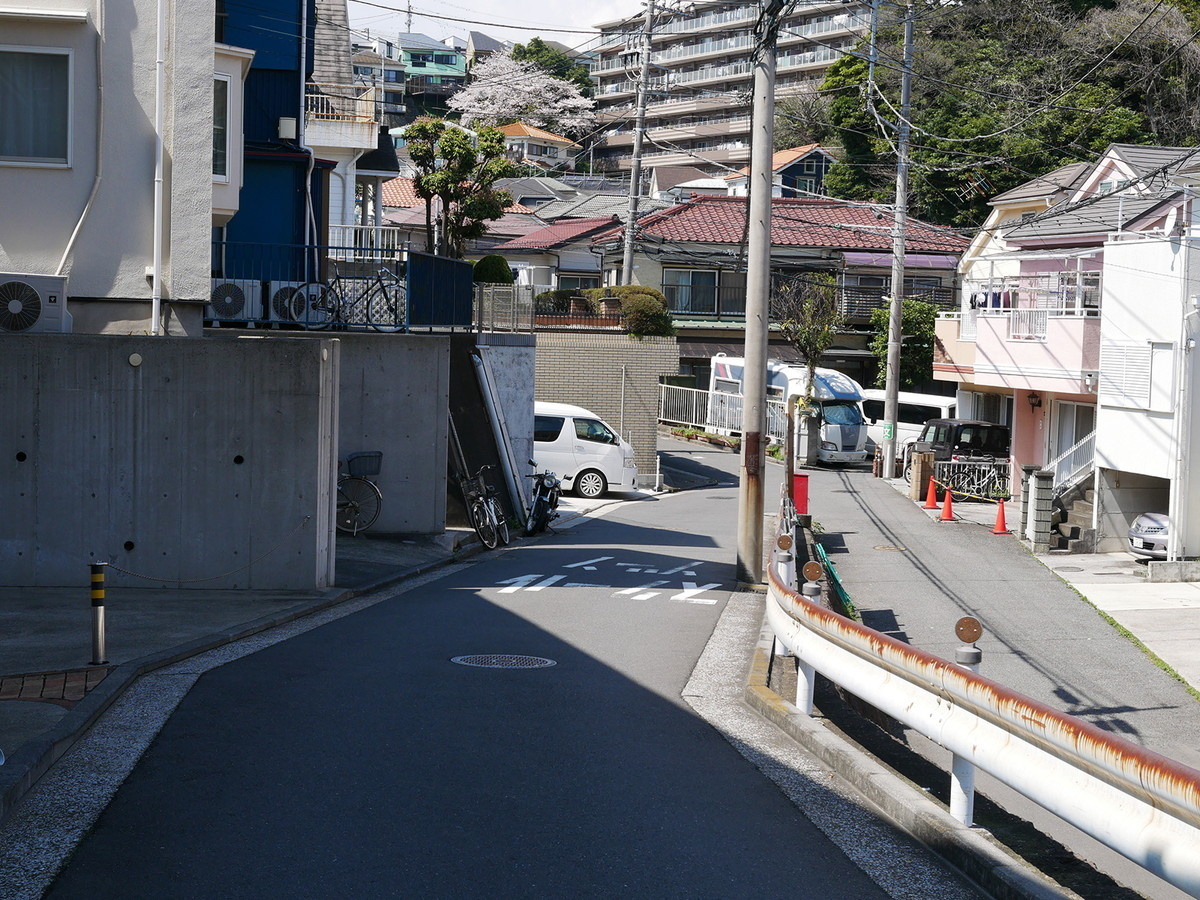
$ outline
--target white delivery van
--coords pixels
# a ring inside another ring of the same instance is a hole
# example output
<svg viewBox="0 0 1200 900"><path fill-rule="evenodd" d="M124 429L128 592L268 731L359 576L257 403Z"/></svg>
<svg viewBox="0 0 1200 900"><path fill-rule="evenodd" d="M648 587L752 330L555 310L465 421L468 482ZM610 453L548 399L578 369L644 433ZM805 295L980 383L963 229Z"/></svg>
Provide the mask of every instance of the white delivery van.
<svg viewBox="0 0 1200 900"><path fill-rule="evenodd" d="M897 458L906 459L909 446L918 439L926 422L933 419L953 419L957 417L957 404L955 396L937 395L900 391L898 396L896 446ZM873 457L876 445L882 445L885 420L885 390L868 389L863 391L862 409L867 423L868 451Z"/></svg>
<svg viewBox="0 0 1200 900"><path fill-rule="evenodd" d="M835 370L817 367L814 374L814 401L819 409L815 421L820 430L818 462L841 463L860 462L867 459L867 430L860 405L863 389L853 378ZM744 380L744 359L719 355L711 358L708 428L719 433L741 432L741 408ZM767 360L767 388L768 400L786 401L791 396L803 397L807 394L808 367ZM781 439L783 430L769 421L768 431ZM797 430L807 427L813 418L800 417Z"/></svg>
<svg viewBox="0 0 1200 900"><path fill-rule="evenodd" d="M534 456L539 468L551 470L562 478L564 490L572 490L581 497L590 498L600 497L608 490L635 490L637 474L633 449L618 433L595 414L581 407L558 403L535 402Z"/></svg>

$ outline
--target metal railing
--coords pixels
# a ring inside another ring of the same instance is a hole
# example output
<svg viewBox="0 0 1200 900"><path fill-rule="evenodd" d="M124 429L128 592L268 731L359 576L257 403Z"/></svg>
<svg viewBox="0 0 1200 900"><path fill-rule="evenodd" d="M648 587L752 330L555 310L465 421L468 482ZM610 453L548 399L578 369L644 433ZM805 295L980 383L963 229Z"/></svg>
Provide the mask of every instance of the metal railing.
<svg viewBox="0 0 1200 900"><path fill-rule="evenodd" d="M1053 472L1053 491L1055 495L1060 495L1082 481L1085 476L1093 471L1095 459L1095 433L1094 430L1043 467Z"/></svg>
<svg viewBox="0 0 1200 900"><path fill-rule="evenodd" d="M1048 311L1044 309L1011 309L1008 314L1008 340L1046 341L1048 334Z"/></svg>
<svg viewBox="0 0 1200 900"><path fill-rule="evenodd" d="M474 290L474 300L475 308L474 319L477 331L530 332L534 331L534 292L541 289L528 285L476 284Z"/></svg>
<svg viewBox="0 0 1200 900"><path fill-rule="evenodd" d="M773 544L768 576L767 619L777 641L798 658L796 705L802 715L813 714L812 687L817 673L951 752L951 813L962 823L971 825L974 771L980 769L1145 869L1193 896L1200 893L1200 772L1166 758L1078 718L1062 713L970 670L861 625L820 606L796 590L796 562ZM795 546L804 546L804 537L787 528ZM783 509L779 521L792 522Z"/></svg>
<svg viewBox="0 0 1200 900"><path fill-rule="evenodd" d="M944 461L934 462L934 476L938 483L945 486L953 492L989 499L1010 498L1010 464L1008 460L994 462L988 461Z"/></svg>
<svg viewBox="0 0 1200 900"><path fill-rule="evenodd" d="M409 248L406 230L392 226L343 225L329 225L330 256L337 259L400 259Z"/></svg>
<svg viewBox="0 0 1200 900"><path fill-rule="evenodd" d="M305 86L305 113L308 118L327 121L370 123L377 121L375 88L351 84L309 82Z"/></svg>
<svg viewBox="0 0 1200 900"><path fill-rule="evenodd" d="M742 428L743 395L738 394L715 392L660 383L660 402L659 423L682 426L724 434L741 434ZM786 402L769 398L766 403L767 435L772 442L782 442L786 435Z"/></svg>

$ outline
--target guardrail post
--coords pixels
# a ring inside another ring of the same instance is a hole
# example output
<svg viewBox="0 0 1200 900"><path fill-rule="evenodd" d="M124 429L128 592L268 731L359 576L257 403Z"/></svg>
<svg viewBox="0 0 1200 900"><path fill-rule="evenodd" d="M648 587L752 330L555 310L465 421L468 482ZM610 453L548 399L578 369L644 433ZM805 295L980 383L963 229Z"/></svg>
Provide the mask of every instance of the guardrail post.
<svg viewBox="0 0 1200 900"><path fill-rule="evenodd" d="M103 665L107 663L106 654L105 610L105 575L106 563L90 564L91 576L92 636L92 658L91 665Z"/></svg>
<svg viewBox="0 0 1200 900"><path fill-rule="evenodd" d="M951 773L950 810L952 817L967 827L973 826L973 815L976 767L968 760L954 754L952 758ZM977 674L982 657L982 652L972 644L964 644L955 650L955 663Z"/></svg>
<svg viewBox="0 0 1200 900"><path fill-rule="evenodd" d="M814 706L814 699L816 672L814 667L798 655L797 660L797 682L795 704L798 709L806 715L812 715ZM821 586L815 581L806 581L801 588L801 594L814 603L818 603L821 595Z"/></svg>

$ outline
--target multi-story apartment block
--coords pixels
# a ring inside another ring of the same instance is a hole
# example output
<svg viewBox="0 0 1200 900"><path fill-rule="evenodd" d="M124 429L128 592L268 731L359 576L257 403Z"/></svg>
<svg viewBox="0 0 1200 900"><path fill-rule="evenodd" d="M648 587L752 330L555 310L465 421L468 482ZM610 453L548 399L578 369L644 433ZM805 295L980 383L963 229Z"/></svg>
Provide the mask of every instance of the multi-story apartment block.
<svg viewBox="0 0 1200 900"><path fill-rule="evenodd" d="M754 25L761 6L752 0L699 0L680 10L657 10L652 24L650 93L647 114L647 142L643 144L643 165L696 165L710 171L741 167L750 161L750 106ZM781 98L819 85L827 68L849 50L869 26L870 4L865 2L817 2L795 5L786 17L778 39L776 97ZM613 126L596 148L596 168L629 169L631 162L641 43L646 12L598 26L602 33L592 73L600 117Z"/></svg>

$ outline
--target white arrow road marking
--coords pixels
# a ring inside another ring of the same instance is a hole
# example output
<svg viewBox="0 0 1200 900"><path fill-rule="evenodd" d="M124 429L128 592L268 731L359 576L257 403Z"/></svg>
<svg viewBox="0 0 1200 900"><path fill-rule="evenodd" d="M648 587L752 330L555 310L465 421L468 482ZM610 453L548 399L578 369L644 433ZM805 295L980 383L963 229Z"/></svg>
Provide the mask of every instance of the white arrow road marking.
<svg viewBox="0 0 1200 900"><path fill-rule="evenodd" d="M653 581L631 588L616 592L616 596L634 595L649 589L667 584L667 581Z"/></svg>
<svg viewBox="0 0 1200 900"><path fill-rule="evenodd" d="M646 600L651 599L659 595L660 592L652 591L637 595L632 598L635 600Z"/></svg>
<svg viewBox="0 0 1200 900"><path fill-rule="evenodd" d="M614 558L610 556L604 556L568 565L562 567L570 569L573 568L584 568L588 570L594 570L593 564L605 561Z"/></svg>
<svg viewBox="0 0 1200 900"><path fill-rule="evenodd" d="M566 577L561 575L555 575L547 578L535 585L528 587L528 591L539 591Z"/></svg>
<svg viewBox="0 0 1200 900"><path fill-rule="evenodd" d="M665 575L669 575L683 573L694 576L696 574L691 571L685 571L691 567L703 565L703 561L691 561L672 569L659 573Z"/></svg>
<svg viewBox="0 0 1200 900"><path fill-rule="evenodd" d="M497 582L498 585L511 585L504 588L499 592L504 593L513 593L531 584L538 579L545 577L541 574L529 574Z"/></svg>
<svg viewBox="0 0 1200 900"><path fill-rule="evenodd" d="M684 586L684 590L672 596L670 599L685 602L709 605L715 605L718 601L714 598L703 598L696 596L707 590L719 587L720 583L712 583L700 586L690 582L683 582Z"/></svg>
<svg viewBox="0 0 1200 900"><path fill-rule="evenodd" d="M610 585L586 583L568 582L562 586L568 588L594 588L607 589L611 587Z"/></svg>

